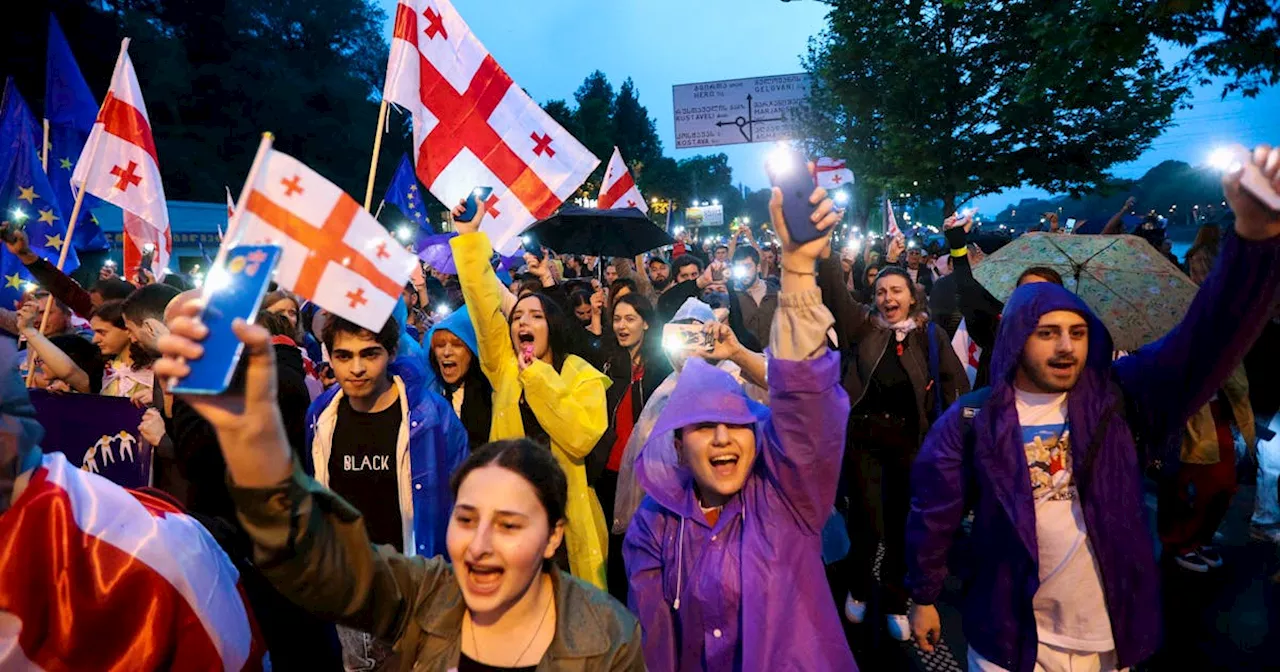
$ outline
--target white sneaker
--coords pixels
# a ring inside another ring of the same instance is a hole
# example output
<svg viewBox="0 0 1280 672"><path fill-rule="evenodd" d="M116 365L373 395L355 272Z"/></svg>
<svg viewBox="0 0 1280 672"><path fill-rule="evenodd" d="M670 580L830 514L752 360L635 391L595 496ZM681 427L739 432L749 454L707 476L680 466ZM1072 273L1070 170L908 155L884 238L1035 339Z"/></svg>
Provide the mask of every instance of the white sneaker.
<svg viewBox="0 0 1280 672"><path fill-rule="evenodd" d="M891 638L898 641L905 642L911 640L911 633L909 619L904 615L889 615L886 617L888 633Z"/></svg>
<svg viewBox="0 0 1280 672"><path fill-rule="evenodd" d="M853 624L861 624L865 617L867 606L865 602L855 600L850 593L846 599L844 607L844 614L846 619Z"/></svg>

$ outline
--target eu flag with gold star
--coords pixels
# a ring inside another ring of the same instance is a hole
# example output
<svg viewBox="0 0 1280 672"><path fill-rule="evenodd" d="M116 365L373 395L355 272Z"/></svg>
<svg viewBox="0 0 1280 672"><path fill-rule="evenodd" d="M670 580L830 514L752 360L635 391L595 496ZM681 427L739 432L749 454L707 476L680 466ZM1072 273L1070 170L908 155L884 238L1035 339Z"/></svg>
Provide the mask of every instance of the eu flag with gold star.
<svg viewBox="0 0 1280 672"><path fill-rule="evenodd" d="M10 78L6 82L0 107L0 208L0 222L24 227L32 250L39 256L55 264L66 241L66 224L48 179L41 167L39 153L40 140L36 132L35 119ZM32 279L22 263L4 247L0 247L0 306L8 308L16 306L26 283ZM74 272L79 262L74 249L69 249L64 269L66 273Z"/></svg>
<svg viewBox="0 0 1280 672"><path fill-rule="evenodd" d="M409 157L405 153L388 187L384 198L385 202L395 206L402 214L416 225L419 232L418 239L437 233L430 225L421 191Z"/></svg>
<svg viewBox="0 0 1280 672"><path fill-rule="evenodd" d="M98 105L83 77L65 36L56 19L51 12L47 50L45 113L49 126L49 152L46 170L57 201L65 214L69 217L75 203L70 181L74 166L94 125L98 111ZM103 202L87 193L73 235L74 249L81 252L107 250L110 246L91 211Z"/></svg>

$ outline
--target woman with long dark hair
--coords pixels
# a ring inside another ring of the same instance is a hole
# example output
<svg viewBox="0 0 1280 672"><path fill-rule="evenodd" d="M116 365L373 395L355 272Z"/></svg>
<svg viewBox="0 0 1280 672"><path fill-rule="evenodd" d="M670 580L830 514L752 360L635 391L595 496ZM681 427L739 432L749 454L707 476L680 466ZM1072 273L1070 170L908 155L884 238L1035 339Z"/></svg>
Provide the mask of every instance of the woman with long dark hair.
<svg viewBox="0 0 1280 672"><path fill-rule="evenodd" d="M585 460L608 427L605 390L608 379L579 355L581 329L572 325L560 304L543 294L534 292L519 295L509 315L503 315L500 287L489 261L493 252L488 236L478 230L483 213L468 223L457 219L464 209L460 205L454 212L458 236L450 241L465 302L477 337L481 370L494 388L491 440L527 437L549 447L567 473L569 493L566 540L568 564L572 574L603 589L606 584L607 531L602 508L586 477Z"/></svg>
<svg viewBox="0 0 1280 672"><path fill-rule="evenodd" d="M615 498L622 458L636 422L650 396L673 370L662 346L661 326L658 322L652 304L640 294L630 293L617 297L611 309L612 327L603 346L602 371L612 380L607 395L610 427L587 459L588 477L599 497L607 520L612 520ZM610 592L621 601L626 602L627 578L621 555L623 534L611 534L608 561L608 584Z"/></svg>

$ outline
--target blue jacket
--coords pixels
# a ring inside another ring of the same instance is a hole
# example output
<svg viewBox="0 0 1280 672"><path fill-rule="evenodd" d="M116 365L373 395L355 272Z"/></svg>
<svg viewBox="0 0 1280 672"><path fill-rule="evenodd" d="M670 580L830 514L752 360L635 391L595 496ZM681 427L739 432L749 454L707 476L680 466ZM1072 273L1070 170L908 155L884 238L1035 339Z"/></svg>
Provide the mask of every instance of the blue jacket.
<svg viewBox="0 0 1280 672"><path fill-rule="evenodd" d="M1162 634L1159 575L1143 506L1142 475L1134 434L1147 446L1168 446L1170 436L1219 389L1264 327L1280 276L1280 240L1245 242L1230 234L1225 241L1219 263L1202 286L1183 321L1163 338L1112 364L1111 336L1080 298L1056 284L1038 283L1018 288L1006 304L992 359L990 396L978 408L959 400L933 427L914 466L911 479L912 504L907 527L908 588L915 603L934 604L942 589L949 547L963 515L967 497L974 507L972 574L963 611L967 642L986 659L1014 672L1029 672L1034 668L1038 640L1031 600L1039 586L1035 510L1012 384L1023 346L1044 313L1064 309L1084 315L1090 323L1089 351L1082 377L1068 395L1072 458L1087 531L1099 568L1120 667L1131 667L1156 652ZM1092 462L1085 455L1105 414L1112 414ZM965 447L965 412L972 417L972 446Z"/></svg>
<svg viewBox="0 0 1280 672"><path fill-rule="evenodd" d="M446 552L445 537L453 500L448 478L469 454L467 435L456 415L443 397L427 389L421 364L415 355L399 358L392 363L390 372L401 392L400 401L404 413L396 459L405 554L429 557ZM307 413L307 439L314 476L321 485L328 486L328 464L341 389L340 385L334 385L313 401Z"/></svg>

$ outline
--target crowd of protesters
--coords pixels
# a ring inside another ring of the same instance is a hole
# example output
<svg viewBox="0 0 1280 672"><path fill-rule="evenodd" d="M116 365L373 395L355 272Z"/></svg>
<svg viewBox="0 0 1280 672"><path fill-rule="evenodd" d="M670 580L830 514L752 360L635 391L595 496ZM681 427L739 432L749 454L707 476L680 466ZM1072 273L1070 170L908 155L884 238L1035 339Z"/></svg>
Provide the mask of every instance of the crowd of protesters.
<svg viewBox="0 0 1280 672"><path fill-rule="evenodd" d="M153 448L152 488L132 494L146 510L190 513L198 551L141 545L151 563L231 570L236 582L208 584L208 596L253 639L237 659L220 635L199 647L172 633L118 650L122 668L329 670L855 670L848 632L873 625L891 647L910 640L927 653L941 640L938 604L948 575L964 581L963 621L969 670L1118 670L1140 665L1161 647L1160 573L1144 500L1144 477L1157 486L1159 555L1186 571L1208 574L1226 563L1214 539L1236 489L1236 461L1248 453L1259 462L1254 535L1280 547L1280 441L1275 439L1280 217L1246 193L1234 173L1223 179L1232 220L1204 228L1180 265L1200 290L1177 328L1131 353L1117 352L1106 327L1052 268L1028 267L1005 302L973 277L983 253L964 214L947 219L944 244L933 248L895 236L861 249L830 242L843 215L820 187L809 198L817 240L792 240L777 189L770 204L771 245L742 226L723 245L682 236L675 246L629 260L527 252L514 278L496 264L490 239L457 208L450 245L456 273L419 268L383 329L367 330L283 290L270 291L254 321L233 327L245 347L233 390L218 396L172 396L164 386L202 354L201 294L177 274L124 280L107 268L88 291L32 253L22 231L5 231L6 245L39 282L16 306L0 310L4 432L0 454L0 534L37 536L57 483L75 497L122 502L119 488L39 450L40 428L25 390L124 397L144 410L137 434ZM74 669L113 627L100 610L153 611L119 625L168 632L211 625L132 593L136 581L90 587L89 571L54 577L6 559L0 585L0 669ZM100 602L94 618L72 618L54 605L7 627L16 597L93 589ZM962 321L983 355L969 373L951 343ZM1252 160L1280 191L1280 150L1263 147ZM1165 252L1146 221L1134 232ZM1105 228L1115 234L1132 201Z"/></svg>

